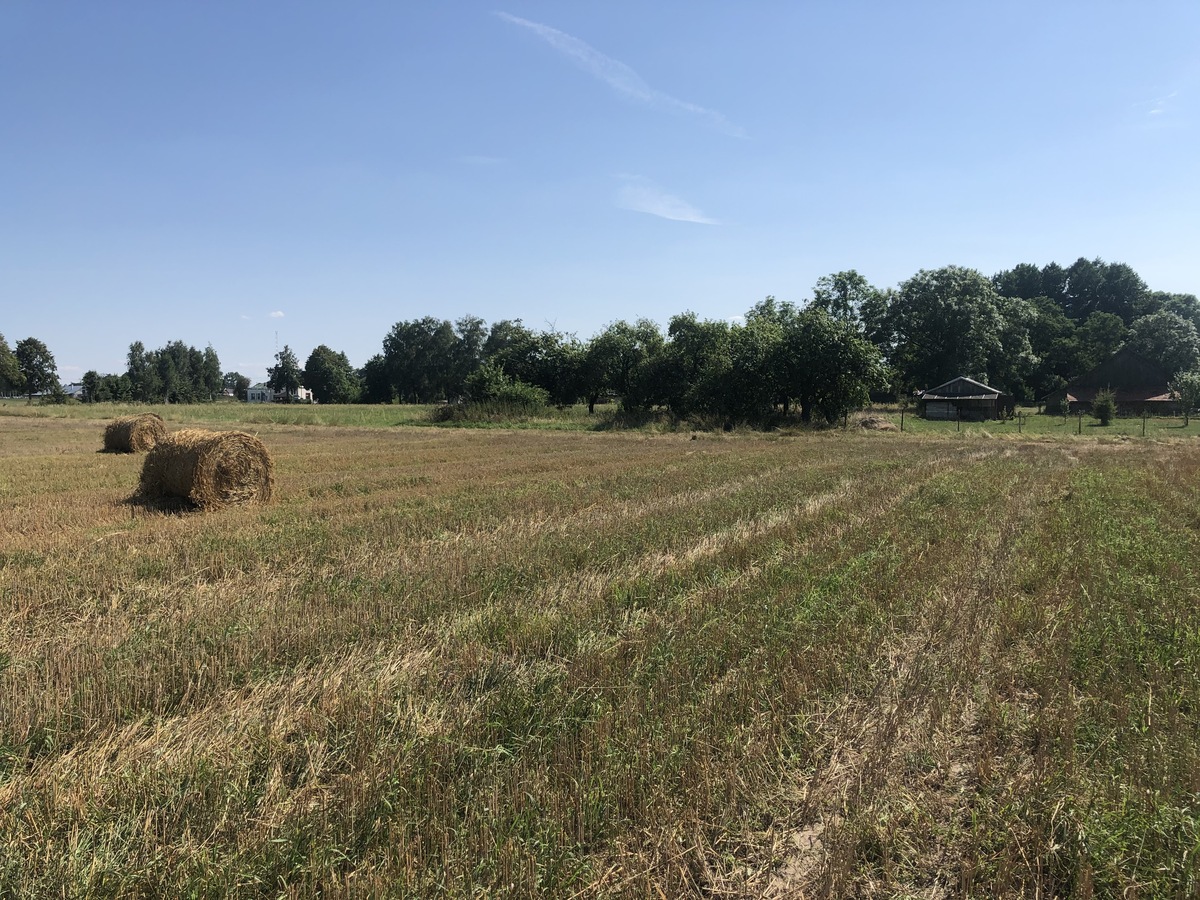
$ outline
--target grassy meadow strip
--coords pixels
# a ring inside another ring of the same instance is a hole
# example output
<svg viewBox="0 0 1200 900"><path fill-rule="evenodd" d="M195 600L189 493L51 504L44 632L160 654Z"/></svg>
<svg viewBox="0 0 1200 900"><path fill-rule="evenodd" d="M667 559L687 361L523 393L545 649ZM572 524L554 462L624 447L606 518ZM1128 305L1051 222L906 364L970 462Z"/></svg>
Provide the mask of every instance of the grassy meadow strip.
<svg viewBox="0 0 1200 900"><path fill-rule="evenodd" d="M177 427L185 423L195 426L250 429L273 425L382 428L407 425L454 429L527 430L663 433L720 432L726 423L719 418L691 423L677 419L664 411L622 414L614 404L602 404L589 416L586 405L546 409L525 413L510 407L480 408L462 416L439 419L439 405L366 405L248 404L225 400L207 404L161 405L111 403L48 405L29 404L24 399L0 399L0 422L16 416L60 420L95 419L105 421L123 415L155 412ZM1021 410L1021 417L1000 421L968 422L925 420L916 415L916 407L907 407L903 417L899 405L885 404L851 416L841 425L854 427L865 417L887 421L913 435L934 436L957 439L996 438L1075 440L1131 439L1171 440L1200 436L1200 418L1193 417L1186 426L1181 417L1118 417L1105 427L1087 415L1047 415L1030 408ZM782 423L775 432L794 436L807 431L794 420ZM754 431L742 426L737 431Z"/></svg>
<svg viewBox="0 0 1200 900"><path fill-rule="evenodd" d="M151 896L659 895L832 896L929 892L1106 896L1137 886L1158 895L1194 893L1200 624L1194 575L1200 450L1192 443L1041 442L833 431L797 436L599 434L261 424L257 430L276 458L276 503L209 514L167 514L128 504L141 458L97 453L100 430L92 419L6 417L0 441L0 895Z"/></svg>

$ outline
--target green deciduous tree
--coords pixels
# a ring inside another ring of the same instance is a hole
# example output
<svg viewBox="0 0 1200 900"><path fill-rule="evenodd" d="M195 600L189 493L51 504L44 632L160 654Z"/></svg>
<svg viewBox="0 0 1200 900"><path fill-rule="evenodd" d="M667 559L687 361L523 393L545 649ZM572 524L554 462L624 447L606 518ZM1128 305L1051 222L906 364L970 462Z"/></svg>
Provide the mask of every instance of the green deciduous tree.
<svg viewBox="0 0 1200 900"><path fill-rule="evenodd" d="M1179 401L1184 419L1185 428L1189 423L1191 413L1200 407L1200 368L1199 368L1177 374L1171 385L1172 392Z"/></svg>
<svg viewBox="0 0 1200 900"><path fill-rule="evenodd" d="M823 309L833 318L854 322L859 321L861 312L864 308L871 310L878 301L879 291L855 270L848 270L821 277L814 287L811 306Z"/></svg>
<svg viewBox="0 0 1200 900"><path fill-rule="evenodd" d="M664 339L659 327L651 320L643 318L632 324L622 320L612 323L590 341L586 350L587 360L586 369L591 379L584 393L592 397L607 392L615 393L626 410L642 410L652 405L657 392L653 380L652 362L663 349Z"/></svg>
<svg viewBox="0 0 1200 900"><path fill-rule="evenodd" d="M689 416L697 414L723 415L727 405L726 386L732 363L729 323L719 321L700 321L694 313L689 312L672 318L667 329L668 339L655 362L656 395L678 416Z"/></svg>
<svg viewBox="0 0 1200 900"><path fill-rule="evenodd" d="M246 402L248 390L251 385L251 379L233 370L233 372L224 373L222 377L222 389L231 393L237 400Z"/></svg>
<svg viewBox="0 0 1200 900"><path fill-rule="evenodd" d="M924 270L901 284L890 300L882 328L887 333L888 361L897 372L905 390L931 387L961 375L987 381L1005 367L1006 344L1024 348L1019 332L1003 320L1001 299L992 282L977 271L956 266L948 266L937 270ZM999 384L1000 389L1008 389L1008 384Z"/></svg>
<svg viewBox="0 0 1200 900"><path fill-rule="evenodd" d="M424 403L455 398L463 392L463 375L460 370L457 346L459 339L451 322L429 317L397 323L385 337L383 344L383 354L388 366L391 389L403 402Z"/></svg>
<svg viewBox="0 0 1200 900"><path fill-rule="evenodd" d="M286 343L283 348L275 354L276 365L268 368L268 386L277 394L283 394L286 403L295 399L303 382L303 374L296 355Z"/></svg>
<svg viewBox="0 0 1200 900"><path fill-rule="evenodd" d="M305 364L303 376L305 386L312 390L317 401L321 403L352 403L357 402L361 390L358 378L345 353L334 351L326 345L319 345L310 354Z"/></svg>
<svg viewBox="0 0 1200 900"><path fill-rule="evenodd" d="M1195 368L1200 362L1200 335L1193 324L1175 313L1164 310L1136 319L1129 329L1126 341L1128 347L1148 359L1158 363L1171 374Z"/></svg>
<svg viewBox="0 0 1200 900"><path fill-rule="evenodd" d="M885 372L880 352L853 323L833 318L823 309L809 307L785 324L781 338L782 368L779 376L788 395L795 400L800 409L802 421L809 422L817 414L831 424L850 411L866 405L871 391L885 386Z"/></svg>
<svg viewBox="0 0 1200 900"><path fill-rule="evenodd" d="M365 403L391 403L395 401L396 393L392 383L390 369L384 354L376 354L370 358L358 373L359 380L362 386L360 400Z"/></svg>
<svg viewBox="0 0 1200 900"><path fill-rule="evenodd" d="M30 337L18 342L13 352L21 373L23 388L30 400L34 394L51 391L60 386L54 357L46 345L40 340Z"/></svg>
<svg viewBox="0 0 1200 900"><path fill-rule="evenodd" d="M1116 415L1117 407L1115 395L1113 391L1106 389L1100 391L1095 395L1091 407L1091 415L1098 420L1101 426L1107 426Z"/></svg>
<svg viewBox="0 0 1200 900"><path fill-rule="evenodd" d="M23 378L19 361L9 346L3 334L0 334L0 392L5 394L15 392L23 386Z"/></svg>
<svg viewBox="0 0 1200 900"><path fill-rule="evenodd" d="M1109 313L1118 316L1127 327L1137 318L1151 311L1152 301L1148 287L1132 268L1122 263L1106 263L1100 259L1088 260L1081 257L1067 270L1063 301L1065 309L1072 318L1082 321L1095 312Z"/></svg>

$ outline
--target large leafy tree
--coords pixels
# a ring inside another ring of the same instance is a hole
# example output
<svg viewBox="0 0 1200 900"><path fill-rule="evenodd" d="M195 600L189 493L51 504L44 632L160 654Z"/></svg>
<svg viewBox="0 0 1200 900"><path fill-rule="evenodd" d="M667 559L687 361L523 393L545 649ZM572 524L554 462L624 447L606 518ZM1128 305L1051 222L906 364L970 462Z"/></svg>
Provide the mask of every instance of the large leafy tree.
<svg viewBox="0 0 1200 900"><path fill-rule="evenodd" d="M1094 367L1116 352L1125 342L1128 330L1119 316L1104 312L1094 312L1081 324L1077 332L1080 354L1080 372L1086 371Z"/></svg>
<svg viewBox="0 0 1200 900"><path fill-rule="evenodd" d="M21 373L24 390L31 400L34 394L53 390L59 387L56 364L53 356L44 342L32 337L17 342L14 353Z"/></svg>
<svg viewBox="0 0 1200 900"><path fill-rule="evenodd" d="M131 384L133 399L143 402L158 402L162 397L162 385L152 356L141 341L135 341L130 346L127 356L127 375Z"/></svg>
<svg viewBox="0 0 1200 900"><path fill-rule="evenodd" d="M880 327L893 366L904 389L931 387L961 375L987 380L1000 367L1006 344L1020 343L1018 334L1005 334L1008 327L1001 312L1001 299L992 282L975 270L956 266L948 266L937 270L924 270L901 284L892 296Z"/></svg>
<svg viewBox="0 0 1200 900"><path fill-rule="evenodd" d="M993 276L992 280L998 294L1002 296L1031 300L1040 297L1044 297L1055 290L1053 283L1049 289L1043 285L1043 271L1033 264L1022 263L1010 270L1005 270Z"/></svg>
<svg viewBox="0 0 1200 900"><path fill-rule="evenodd" d="M199 389L206 399L213 400L224 390L224 381L219 358L210 343L203 352L200 370Z"/></svg>
<svg viewBox="0 0 1200 900"><path fill-rule="evenodd" d="M3 334L0 334L0 393L10 393L20 389L23 383L23 378L19 361L9 346Z"/></svg>
<svg viewBox="0 0 1200 900"><path fill-rule="evenodd" d="M656 380L660 397L675 414L686 416L698 413L715 414L723 412L725 404L725 387L731 367L731 332L728 323L717 321L700 321L692 311L672 318L667 331L669 340L660 354L656 370Z"/></svg>
<svg viewBox="0 0 1200 900"><path fill-rule="evenodd" d="M865 338L860 330L850 322L835 318L822 308L810 307L786 320L781 334L778 379L787 394L799 406L802 421L809 422L818 414L831 424L850 411L867 404L871 390L882 388L886 380L882 357L877 347Z"/></svg>
<svg viewBox="0 0 1200 900"><path fill-rule="evenodd" d="M586 351L585 369L590 379L583 393L592 398L606 392L612 392L619 398L623 407L631 410L644 409L653 404L656 392L652 362L663 349L664 339L658 326L651 320L643 318L631 324L623 320L612 323L590 341Z"/></svg>
<svg viewBox="0 0 1200 900"><path fill-rule="evenodd" d="M1200 367L1189 371L1177 373L1171 385L1172 391L1179 400L1184 418L1185 428L1189 423L1192 411L1200 408Z"/></svg>
<svg viewBox="0 0 1200 900"><path fill-rule="evenodd" d="M1200 331L1200 300L1194 294L1180 293L1154 292L1152 296L1153 304L1160 310L1174 313L1191 322Z"/></svg>
<svg viewBox="0 0 1200 900"><path fill-rule="evenodd" d="M745 324L731 327L729 335L729 367L725 380L723 404L726 414L732 419L751 422L764 422L772 415L776 404L784 394L775 366L784 331L778 321L768 317L754 317L747 315Z"/></svg>
<svg viewBox="0 0 1200 900"><path fill-rule="evenodd" d="M362 387L360 401L367 403L391 403L397 398L392 382L388 363L383 353L372 356L358 373L358 377Z"/></svg>
<svg viewBox="0 0 1200 900"><path fill-rule="evenodd" d="M459 338L451 322L428 317L418 320L400 322L393 326L383 342L383 355L387 363L391 390L404 402L424 403L454 398L464 391L463 375L458 364L458 348Z"/></svg>
<svg viewBox="0 0 1200 900"><path fill-rule="evenodd" d="M1028 301L1033 314L1027 330L1031 350L1037 361L1029 376L1029 384L1035 397L1043 397L1063 386L1073 377L1086 370L1087 366L1081 362L1081 348L1076 323L1066 315L1060 305L1049 297L1037 296Z"/></svg>
<svg viewBox="0 0 1200 900"><path fill-rule="evenodd" d="M303 382L303 374L296 355L286 343L283 348L275 354L276 365L268 368L268 385L273 391L283 394L288 401L296 396Z"/></svg>
<svg viewBox="0 0 1200 900"><path fill-rule="evenodd" d="M1129 329L1126 344L1133 350L1143 356L1160 364L1171 374L1196 368L1200 361L1200 335L1193 323L1172 312L1160 311L1136 320Z"/></svg>
<svg viewBox="0 0 1200 900"><path fill-rule="evenodd" d="M870 311L879 301L879 291L855 270L848 270L824 276L817 281L813 293L813 300L810 306L823 309L833 318L854 322L859 321L864 309Z"/></svg>
<svg viewBox="0 0 1200 900"><path fill-rule="evenodd" d="M1106 263L1101 259L1088 260L1081 257L1067 270L1063 301L1068 314L1080 322L1097 311L1117 315L1127 327L1135 319L1152 311L1153 301L1147 286L1132 268L1122 263Z"/></svg>
<svg viewBox="0 0 1200 900"><path fill-rule="evenodd" d="M310 353L304 368L304 385L312 390L317 401L323 403L352 403L358 400L360 392L358 377L344 352L337 352L325 345L320 345Z"/></svg>
<svg viewBox="0 0 1200 900"><path fill-rule="evenodd" d="M240 401L246 401L248 390L251 385L251 380L247 377L236 371L232 371L223 374L222 379L222 389L231 392L236 399Z"/></svg>

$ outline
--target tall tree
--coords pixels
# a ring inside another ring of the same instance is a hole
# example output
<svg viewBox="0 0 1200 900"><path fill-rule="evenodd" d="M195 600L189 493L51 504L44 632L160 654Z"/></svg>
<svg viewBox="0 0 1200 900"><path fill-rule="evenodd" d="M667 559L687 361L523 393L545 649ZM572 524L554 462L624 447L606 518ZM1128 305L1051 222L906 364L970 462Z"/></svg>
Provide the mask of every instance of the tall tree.
<svg viewBox="0 0 1200 900"><path fill-rule="evenodd" d="M651 377L651 362L662 350L664 339L659 327L651 320L643 318L632 324L622 320L612 323L590 341L586 352L588 359L587 370L595 379L584 393L594 396L596 391L602 392L609 391L617 395L625 408L633 410L648 408L653 402L653 385Z"/></svg>
<svg viewBox="0 0 1200 900"><path fill-rule="evenodd" d="M1137 319L1129 329L1126 345L1143 356L1158 363L1171 374L1193 369L1200 365L1200 335L1193 324L1173 312L1161 311Z"/></svg>
<svg viewBox="0 0 1200 900"><path fill-rule="evenodd" d="M247 394L248 390L251 385L251 380L240 373L235 371L225 373L222 377L222 390L231 392L237 400L245 402L247 398Z"/></svg>
<svg viewBox="0 0 1200 900"><path fill-rule="evenodd" d="M1077 332L1080 355L1080 372L1089 370L1102 362L1118 350L1126 340L1127 328L1119 316L1104 312L1094 312L1079 327Z"/></svg>
<svg viewBox="0 0 1200 900"><path fill-rule="evenodd" d="M878 291L861 275L854 270L848 270L821 277L817 282L813 290L814 298L811 306L823 309L836 319L854 322L860 321L860 310L877 302Z"/></svg>
<svg viewBox="0 0 1200 900"><path fill-rule="evenodd" d="M992 282L975 270L954 266L935 270L924 270L901 284L892 299L886 314L886 327L891 345L889 360L905 389L932 387L961 374L986 381L996 369L1004 350L1004 333L1006 325L1000 312L1000 299Z"/></svg>
<svg viewBox="0 0 1200 900"><path fill-rule="evenodd" d="M1178 373L1171 384L1172 392L1179 401L1184 418L1184 427L1188 425L1192 411L1200 408L1200 368Z"/></svg>
<svg viewBox="0 0 1200 900"><path fill-rule="evenodd" d="M1118 316L1127 327L1134 319L1151 311L1152 299L1147 286L1132 268L1122 263L1105 263L1100 257L1090 261L1081 257L1067 271L1065 294L1065 309L1075 320L1082 321L1095 312L1105 312Z"/></svg>
<svg viewBox="0 0 1200 900"><path fill-rule="evenodd" d="M1031 300L1037 297L1046 296L1046 291L1043 286L1043 272L1034 264L1022 263L1010 270L1003 271L993 276L992 280L998 294L1002 296Z"/></svg>
<svg viewBox="0 0 1200 900"><path fill-rule="evenodd" d="M281 351L275 353L276 365L268 368L268 385L272 390L283 394L286 402L291 402L297 395L302 383L303 374L296 356L286 343Z"/></svg>
<svg viewBox="0 0 1200 900"><path fill-rule="evenodd" d="M162 399L162 379L158 377L158 371L151 356L141 341L134 341L130 346L130 351L126 357L126 372L133 390L133 400L145 403L156 403Z"/></svg>
<svg viewBox="0 0 1200 900"><path fill-rule="evenodd" d="M384 354L377 354L372 356L357 374L363 388L359 399L365 403L392 403L397 398L392 382L390 368Z"/></svg>
<svg viewBox="0 0 1200 900"><path fill-rule="evenodd" d="M313 350L305 363L304 372L304 385L312 390L317 401L321 403L353 403L358 400L360 389L358 378L345 353L337 352L322 344Z"/></svg>
<svg viewBox="0 0 1200 900"><path fill-rule="evenodd" d="M455 346L453 358L454 363L452 380L460 393L466 380L482 363L484 359L483 349L488 335L486 324L483 319L472 315L467 315L456 320L454 328L457 341Z"/></svg>
<svg viewBox="0 0 1200 900"><path fill-rule="evenodd" d="M200 380L201 393L208 400L214 400L222 392L224 385L220 362L216 352L210 343L203 352L200 368L201 375Z"/></svg>
<svg viewBox="0 0 1200 900"><path fill-rule="evenodd" d="M383 340L383 354L388 366L392 390L404 402L425 403L452 398L461 394L464 387L457 364L457 347L459 339L451 323L431 317L397 323Z"/></svg>
<svg viewBox="0 0 1200 900"><path fill-rule="evenodd" d="M667 328L668 340L659 357L658 376L658 393L673 412L681 416L722 413L725 406L725 385L732 365L730 325L722 321L701 321L692 311L672 318Z"/></svg>
<svg viewBox="0 0 1200 900"><path fill-rule="evenodd" d="M10 348L3 334L0 334L0 393L10 393L20 389L23 383L23 378L19 361Z"/></svg>
<svg viewBox="0 0 1200 900"><path fill-rule="evenodd" d="M810 422L817 413L831 424L846 413L867 404L871 390L884 387L885 375L882 357L877 347L865 338L860 330L850 322L832 317L824 309L809 307L785 324L781 338L781 368L779 378L788 394L800 408L802 422Z"/></svg>
<svg viewBox="0 0 1200 900"><path fill-rule="evenodd" d="M34 394L49 391L59 387L55 360L48 348L43 342L33 337L29 337L17 343L14 354L19 366L25 391L30 400Z"/></svg>

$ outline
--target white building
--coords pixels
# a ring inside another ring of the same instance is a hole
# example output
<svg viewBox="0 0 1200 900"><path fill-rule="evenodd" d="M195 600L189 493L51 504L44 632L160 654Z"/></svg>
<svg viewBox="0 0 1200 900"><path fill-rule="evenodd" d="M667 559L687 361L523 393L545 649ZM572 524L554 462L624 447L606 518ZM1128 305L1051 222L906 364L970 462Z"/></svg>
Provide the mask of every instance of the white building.
<svg viewBox="0 0 1200 900"><path fill-rule="evenodd" d="M263 403L286 402L286 394L282 392L277 393L265 383L258 383L247 389L247 403ZM309 403L314 402L312 391L304 387L300 387L292 398L292 402Z"/></svg>

